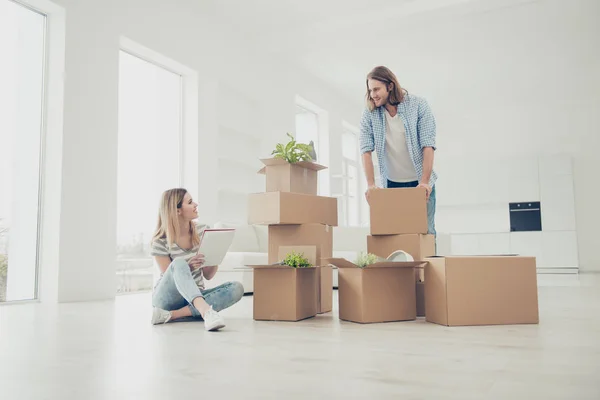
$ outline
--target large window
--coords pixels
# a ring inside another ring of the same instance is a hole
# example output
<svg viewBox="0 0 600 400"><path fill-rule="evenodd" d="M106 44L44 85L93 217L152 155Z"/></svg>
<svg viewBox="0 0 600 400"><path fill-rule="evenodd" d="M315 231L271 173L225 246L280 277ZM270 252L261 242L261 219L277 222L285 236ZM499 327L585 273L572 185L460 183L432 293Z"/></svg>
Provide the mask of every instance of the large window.
<svg viewBox="0 0 600 400"><path fill-rule="evenodd" d="M344 179L342 202L342 223L347 226L358 226L361 220L360 215L360 189L361 185L359 181L359 171L360 165L358 157L358 140L356 130L345 124L342 136L342 171Z"/></svg>
<svg viewBox="0 0 600 400"><path fill-rule="evenodd" d="M42 149L45 49L46 16L9 0L0 0L0 110L0 301L32 300L37 297L38 240L40 215L40 193Z"/></svg>
<svg viewBox="0 0 600 400"><path fill-rule="evenodd" d="M298 142L308 144L312 143L317 155L317 161L319 158L319 152L321 149L319 141L319 123L318 114L303 107L296 105L296 134L295 138Z"/></svg>
<svg viewBox="0 0 600 400"><path fill-rule="evenodd" d="M151 289L154 279L155 267L149 253L149 247L153 231L156 227L160 196L164 190L181 186L182 170L182 76L155 64L144 60L122 50L120 54L119 87L118 190L117 227L117 292L121 293Z"/></svg>
<svg viewBox="0 0 600 400"><path fill-rule="evenodd" d="M317 162L328 167L330 161L329 134L329 115L327 111L307 100L297 95L296 100L295 127L296 134L295 137L298 142L312 144L314 148ZM318 184L318 194L324 196L329 196L331 191L329 171L324 171L319 173Z"/></svg>

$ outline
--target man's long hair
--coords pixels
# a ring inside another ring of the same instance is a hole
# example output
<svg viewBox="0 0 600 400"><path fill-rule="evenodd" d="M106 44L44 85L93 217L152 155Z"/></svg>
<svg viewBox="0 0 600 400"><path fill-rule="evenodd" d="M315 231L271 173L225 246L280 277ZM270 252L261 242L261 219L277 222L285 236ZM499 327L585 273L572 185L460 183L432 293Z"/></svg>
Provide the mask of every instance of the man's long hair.
<svg viewBox="0 0 600 400"><path fill-rule="evenodd" d="M366 99L366 106L371 111L375 110L375 105L370 95L368 84L368 80L371 79L379 81L385 84L389 94L388 102L395 106L401 103L404 99L407 92L399 84L396 76L391 70L384 66L377 66L367 75L366 82L367 86Z"/></svg>

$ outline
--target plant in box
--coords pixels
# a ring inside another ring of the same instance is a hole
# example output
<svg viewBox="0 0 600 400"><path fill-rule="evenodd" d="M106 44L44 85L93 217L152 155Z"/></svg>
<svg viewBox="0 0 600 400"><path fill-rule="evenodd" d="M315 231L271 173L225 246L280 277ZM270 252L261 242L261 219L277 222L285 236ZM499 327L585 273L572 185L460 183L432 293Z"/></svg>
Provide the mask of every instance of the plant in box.
<svg viewBox="0 0 600 400"><path fill-rule="evenodd" d="M309 258L304 257L304 253L298 253L293 251L286 255L286 256L280 264L295 268L306 268L312 266L308 259Z"/></svg>
<svg viewBox="0 0 600 400"><path fill-rule="evenodd" d="M297 143L295 139L291 134L287 133L287 136L291 139L286 145L279 143L277 144L275 150L273 150L272 155L276 158L283 159L292 164L303 161L312 161L313 157L310 155L314 151L313 147L307 144Z"/></svg>
<svg viewBox="0 0 600 400"><path fill-rule="evenodd" d="M381 260L380 257L379 257L374 254L370 253L361 252L358 256L355 262L356 266L360 268L364 268Z"/></svg>

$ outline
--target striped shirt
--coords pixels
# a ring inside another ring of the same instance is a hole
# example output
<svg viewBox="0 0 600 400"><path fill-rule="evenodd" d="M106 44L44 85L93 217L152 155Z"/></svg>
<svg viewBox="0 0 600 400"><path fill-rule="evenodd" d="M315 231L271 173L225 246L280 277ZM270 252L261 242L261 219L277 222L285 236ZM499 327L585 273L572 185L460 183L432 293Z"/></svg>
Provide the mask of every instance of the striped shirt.
<svg viewBox="0 0 600 400"><path fill-rule="evenodd" d="M169 250L166 238L155 239L152 243L151 252L151 256L164 256L169 257L172 261L179 258L184 258L186 261L196 255L199 249L199 245L195 245L192 249L184 249L175 243L174 242ZM198 287L203 290L205 288L203 274L202 275L203 268L192 271L192 276ZM202 236L203 231L209 227L203 224L197 224L197 233ZM162 272L160 277L156 284L162 279L163 274Z"/></svg>
<svg viewBox="0 0 600 400"><path fill-rule="evenodd" d="M397 106L398 114L404 123L405 128L406 140L411 161L414 165L418 180L421 180L423 173L423 147L429 147L436 148L436 122L430 107L425 99L408 93L402 102ZM379 107L371 111L365 108L360 124L360 134L359 138L361 154L375 151L378 159L382 186L386 188L389 177L385 158L386 146L386 128L385 107ZM433 188L437 179L437 173L432 171L429 183Z"/></svg>

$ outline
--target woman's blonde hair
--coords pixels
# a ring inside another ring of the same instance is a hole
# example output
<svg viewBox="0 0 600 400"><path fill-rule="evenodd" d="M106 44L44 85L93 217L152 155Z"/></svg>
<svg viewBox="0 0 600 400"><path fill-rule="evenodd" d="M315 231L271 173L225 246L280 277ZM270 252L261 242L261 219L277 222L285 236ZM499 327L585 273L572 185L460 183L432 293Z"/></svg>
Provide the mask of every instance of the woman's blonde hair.
<svg viewBox="0 0 600 400"><path fill-rule="evenodd" d="M395 75L391 70L384 66L377 66L367 75L366 82L367 87L366 98L366 106L372 112L375 108L375 104L371 98L368 83L369 79L377 80L385 84L387 89L390 85L392 86L389 95L388 102L395 106L401 103L407 93L400 85Z"/></svg>
<svg viewBox="0 0 600 400"><path fill-rule="evenodd" d="M180 229L180 225L177 210L181 208L183 204L183 200L188 190L181 188L176 188L165 191L162 195L159 210L157 227L152 240L162 239L166 239L169 251L179 237ZM190 220L189 231L191 235L192 243L193 247L199 244L200 240L195 224Z"/></svg>

